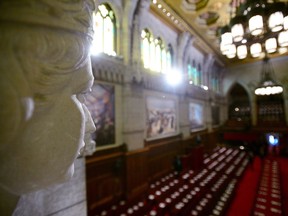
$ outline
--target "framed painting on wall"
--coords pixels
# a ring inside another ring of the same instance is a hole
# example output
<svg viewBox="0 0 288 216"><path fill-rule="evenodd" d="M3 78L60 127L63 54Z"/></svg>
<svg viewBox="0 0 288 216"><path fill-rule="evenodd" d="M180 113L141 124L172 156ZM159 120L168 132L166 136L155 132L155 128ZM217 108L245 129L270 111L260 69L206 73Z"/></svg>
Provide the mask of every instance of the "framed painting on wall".
<svg viewBox="0 0 288 216"><path fill-rule="evenodd" d="M146 99L146 136L147 140L149 140L167 137L172 136L177 134L178 122L176 100L152 96L148 96Z"/></svg>
<svg viewBox="0 0 288 216"><path fill-rule="evenodd" d="M189 105L189 115L190 131L192 132L201 130L205 128L204 115L204 109L203 105L196 103L190 102Z"/></svg>
<svg viewBox="0 0 288 216"><path fill-rule="evenodd" d="M85 103L87 107L91 114L91 116L96 127L96 133L92 134L92 138L96 141L96 147L102 147L115 144L116 140L115 121L115 90L113 85L102 84L98 83L94 83L92 87L90 92L85 95Z"/></svg>

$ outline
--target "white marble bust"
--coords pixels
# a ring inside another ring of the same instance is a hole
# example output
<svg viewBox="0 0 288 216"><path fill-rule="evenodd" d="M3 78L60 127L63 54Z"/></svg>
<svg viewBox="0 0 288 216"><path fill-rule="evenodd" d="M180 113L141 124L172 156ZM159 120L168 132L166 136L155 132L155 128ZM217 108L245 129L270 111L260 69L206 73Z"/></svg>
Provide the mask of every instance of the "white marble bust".
<svg viewBox="0 0 288 216"><path fill-rule="evenodd" d="M18 0L2 0L0 4L0 102L0 192L0 202L9 200L9 196L16 196L44 188L54 184L62 182L70 178L74 169L74 161L78 155L85 147L84 141L89 142L89 134L95 130L90 114L82 101L82 94L89 90L93 82L89 53L89 48L91 41L91 15L94 7L92 2L87 0L28 0L24 1ZM2 203L0 211L4 208Z"/></svg>

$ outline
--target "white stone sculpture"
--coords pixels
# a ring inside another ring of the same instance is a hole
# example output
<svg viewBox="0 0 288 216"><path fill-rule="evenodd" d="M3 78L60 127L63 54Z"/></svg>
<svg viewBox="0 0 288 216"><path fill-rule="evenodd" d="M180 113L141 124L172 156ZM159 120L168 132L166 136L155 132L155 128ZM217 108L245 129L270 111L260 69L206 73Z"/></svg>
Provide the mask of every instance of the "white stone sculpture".
<svg viewBox="0 0 288 216"><path fill-rule="evenodd" d="M81 102L81 97L91 86L93 82L89 53L92 32L91 25L92 19L93 1L87 0L0 0L0 7L0 132L0 204L0 215L5 215L5 209L14 208L9 200L16 200L19 195L41 189L69 179L73 173L73 164L75 159L84 148L84 137L90 149L95 148L89 140L89 134L95 130L89 112ZM89 126L85 130L85 124Z"/></svg>

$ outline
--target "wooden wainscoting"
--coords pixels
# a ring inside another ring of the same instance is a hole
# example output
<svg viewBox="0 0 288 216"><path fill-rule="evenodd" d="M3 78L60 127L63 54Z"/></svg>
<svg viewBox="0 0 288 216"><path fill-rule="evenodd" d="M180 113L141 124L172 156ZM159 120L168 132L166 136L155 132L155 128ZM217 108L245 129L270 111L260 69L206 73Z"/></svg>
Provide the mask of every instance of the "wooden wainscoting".
<svg viewBox="0 0 288 216"><path fill-rule="evenodd" d="M149 178L148 167L147 162L148 164L148 158L149 148L144 148L139 150L128 152L126 154L126 174L127 172L126 179L126 197L128 200L132 200L135 198L139 198L140 196L144 196L146 191L147 191L149 184Z"/></svg>
<svg viewBox="0 0 288 216"><path fill-rule="evenodd" d="M125 157L123 152L119 151L120 152L113 152L103 156L93 156L86 159L86 176L87 198L87 203L88 215L94 215L103 208L112 203L124 197L125 195Z"/></svg>
<svg viewBox="0 0 288 216"><path fill-rule="evenodd" d="M165 175L173 170L173 162L175 158L176 155L182 154L182 146L181 139L174 139L171 141L163 142L156 144L154 144L149 146L148 161L149 177L149 181L154 181Z"/></svg>

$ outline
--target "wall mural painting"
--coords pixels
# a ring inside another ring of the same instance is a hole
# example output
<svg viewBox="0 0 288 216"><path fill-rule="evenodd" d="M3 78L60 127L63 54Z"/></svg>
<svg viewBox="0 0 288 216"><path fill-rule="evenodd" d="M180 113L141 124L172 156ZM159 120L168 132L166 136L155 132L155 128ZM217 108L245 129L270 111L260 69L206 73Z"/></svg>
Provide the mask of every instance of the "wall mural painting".
<svg viewBox="0 0 288 216"><path fill-rule="evenodd" d="M154 139L166 137L173 135L175 135L177 131L177 122L176 107L176 103L174 100L170 99L164 99L150 96L146 98L146 135L147 139Z"/></svg>
<svg viewBox="0 0 288 216"><path fill-rule="evenodd" d="M85 95L85 99L86 99L85 103L89 110L92 118L96 127L96 132L92 136L96 142L96 146L98 147L110 145L115 143L115 93L114 86L110 85L100 84L94 84L91 91Z"/></svg>
<svg viewBox="0 0 288 216"><path fill-rule="evenodd" d="M204 114L203 105L198 104L194 103L189 103L189 114L190 130L193 131L197 131L205 128L204 121Z"/></svg>

